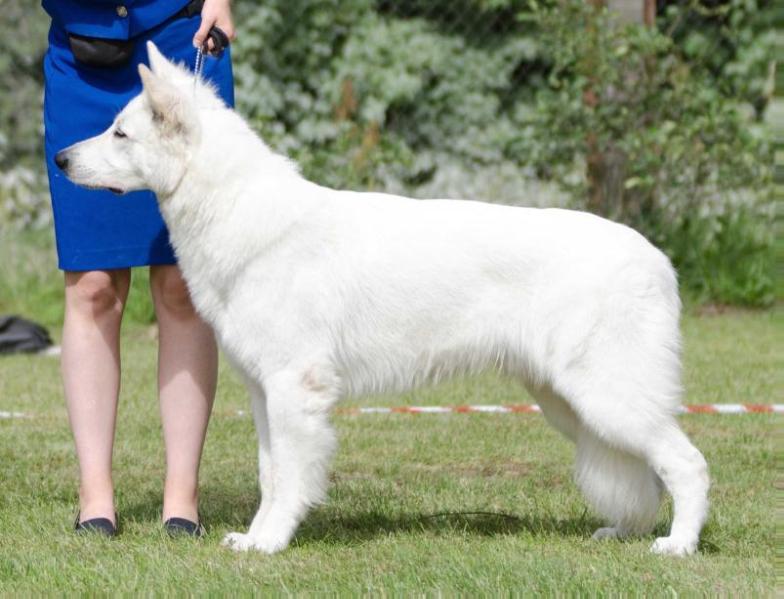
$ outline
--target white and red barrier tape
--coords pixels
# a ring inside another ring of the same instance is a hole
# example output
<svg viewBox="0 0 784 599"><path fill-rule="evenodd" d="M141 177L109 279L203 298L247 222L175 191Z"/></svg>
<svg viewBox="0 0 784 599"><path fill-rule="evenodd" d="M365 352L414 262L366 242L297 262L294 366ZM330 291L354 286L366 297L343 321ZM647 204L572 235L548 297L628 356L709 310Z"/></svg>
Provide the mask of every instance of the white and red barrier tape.
<svg viewBox="0 0 784 599"><path fill-rule="evenodd" d="M0 411L0 419L20 418L24 417L24 414L16 412Z"/></svg>
<svg viewBox="0 0 784 599"><path fill-rule="evenodd" d="M346 415L385 414L446 414L455 413L528 414L541 413L540 407L535 404L512 404L510 405L473 405L451 406L406 406L384 407L372 406L349 408L337 408L336 413ZM689 404L681 407L679 411L682 414L776 414L784 413L784 404ZM26 414L15 412L0 411L0 419L25 418ZM248 412L243 410L239 410L236 415L243 416Z"/></svg>
<svg viewBox="0 0 784 599"><path fill-rule="evenodd" d="M475 405L453 406L410 406L339 408L338 413L353 415L368 414L435 414L458 413L482 413L505 414L519 413L528 414L542 412L537 404L514 404L510 405ZM761 413L784 413L784 404L691 404L680 407L680 414L738 414Z"/></svg>

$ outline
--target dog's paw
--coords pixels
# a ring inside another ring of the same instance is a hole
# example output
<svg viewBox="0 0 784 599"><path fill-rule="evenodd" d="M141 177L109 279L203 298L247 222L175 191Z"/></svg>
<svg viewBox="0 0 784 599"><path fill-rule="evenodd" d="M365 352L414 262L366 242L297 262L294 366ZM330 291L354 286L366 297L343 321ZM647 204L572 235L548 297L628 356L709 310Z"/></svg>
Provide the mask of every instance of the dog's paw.
<svg viewBox="0 0 784 599"><path fill-rule="evenodd" d="M242 552L247 551L254 548L252 538L245 534L237 532L231 532L226 535L222 541L222 545L235 551Z"/></svg>
<svg viewBox="0 0 784 599"><path fill-rule="evenodd" d="M247 534L237 532L233 532L226 535L222 541L222 545L238 552L245 552L253 550L262 552L268 554L272 554L285 549L288 545L288 541L278 541L268 538L254 538Z"/></svg>
<svg viewBox="0 0 784 599"><path fill-rule="evenodd" d="M592 539L596 540L615 539L622 539L627 536L622 530L616 527L604 527L596 530L592 535Z"/></svg>
<svg viewBox="0 0 784 599"><path fill-rule="evenodd" d="M677 556L681 557L696 553L697 546L697 542L686 542L671 536L657 538L651 547L651 552L656 554Z"/></svg>

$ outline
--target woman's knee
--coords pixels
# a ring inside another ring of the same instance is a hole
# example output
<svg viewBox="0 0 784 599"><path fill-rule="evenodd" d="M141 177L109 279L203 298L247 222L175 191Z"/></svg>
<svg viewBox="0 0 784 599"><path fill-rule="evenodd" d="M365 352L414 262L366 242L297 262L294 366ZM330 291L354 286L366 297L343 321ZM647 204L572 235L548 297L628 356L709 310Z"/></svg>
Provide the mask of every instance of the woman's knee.
<svg viewBox="0 0 784 599"><path fill-rule="evenodd" d="M127 296L130 279L130 272L126 269L102 270L79 272L65 272L66 292L66 304L68 309L95 316L99 316L107 314L121 314Z"/></svg>
<svg viewBox="0 0 784 599"><path fill-rule="evenodd" d="M164 266L162 267L152 267L150 277L152 294L157 311L164 310L168 313L179 316L193 316L195 312L187 285L177 266Z"/></svg>

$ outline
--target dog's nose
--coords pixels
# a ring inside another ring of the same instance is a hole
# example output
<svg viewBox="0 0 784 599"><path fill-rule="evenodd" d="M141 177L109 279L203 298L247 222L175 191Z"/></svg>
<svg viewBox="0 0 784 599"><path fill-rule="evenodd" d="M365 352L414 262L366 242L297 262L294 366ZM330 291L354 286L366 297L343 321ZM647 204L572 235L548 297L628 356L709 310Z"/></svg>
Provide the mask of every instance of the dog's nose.
<svg viewBox="0 0 784 599"><path fill-rule="evenodd" d="M64 151L59 151L55 156L54 160L56 164L61 170L65 170L67 168L69 161L67 156Z"/></svg>

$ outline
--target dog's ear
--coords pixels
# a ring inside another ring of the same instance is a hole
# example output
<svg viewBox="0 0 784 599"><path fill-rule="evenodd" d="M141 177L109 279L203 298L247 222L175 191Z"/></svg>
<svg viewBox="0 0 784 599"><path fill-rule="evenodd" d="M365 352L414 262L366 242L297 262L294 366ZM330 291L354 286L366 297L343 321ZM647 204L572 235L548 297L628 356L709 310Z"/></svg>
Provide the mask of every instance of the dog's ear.
<svg viewBox="0 0 784 599"><path fill-rule="evenodd" d="M188 97L175 86L151 71L144 64L140 64L138 69L143 85L143 92L149 104L155 122L161 126L165 133L187 133L192 131L194 127L193 107Z"/></svg>
<svg viewBox="0 0 784 599"><path fill-rule="evenodd" d="M159 76L165 77L172 72L172 69L176 68L174 64L167 59L158 49L156 45L151 41L147 41L146 46L150 67L153 73Z"/></svg>

